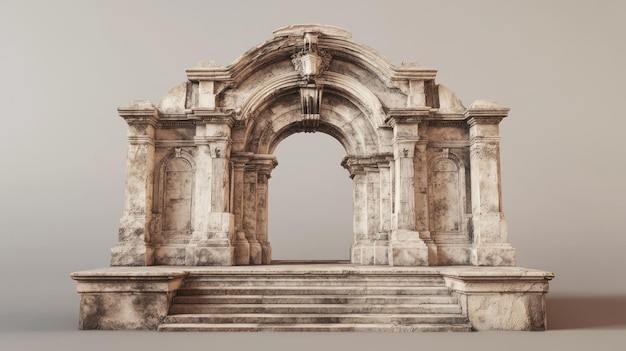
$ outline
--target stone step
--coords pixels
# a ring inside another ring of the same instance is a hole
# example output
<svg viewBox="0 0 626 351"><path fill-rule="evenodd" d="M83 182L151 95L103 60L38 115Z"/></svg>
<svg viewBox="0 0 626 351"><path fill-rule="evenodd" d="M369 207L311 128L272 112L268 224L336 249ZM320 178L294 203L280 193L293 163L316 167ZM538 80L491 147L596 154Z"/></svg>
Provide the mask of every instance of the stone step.
<svg viewBox="0 0 626 351"><path fill-rule="evenodd" d="M257 277L253 276L217 277L193 277L185 281L184 288L194 288L210 286L218 286L222 287L227 286L240 287L253 286L347 286L435 286L444 284L443 277L397 277L393 276L387 277L337 277L333 276L323 277L302 277L302 274L290 277L283 277L269 276Z"/></svg>
<svg viewBox="0 0 626 351"><path fill-rule="evenodd" d="M230 314L186 314L168 315L164 320L162 324L225 324L225 323L236 324L330 324L338 323L345 324L378 324L401 325L424 324L461 324L468 323L467 318L460 314L376 314L372 313L364 314L302 314L280 313L258 313L254 314L246 313L234 313Z"/></svg>
<svg viewBox="0 0 626 351"><path fill-rule="evenodd" d="M183 331L210 332L288 332L350 332L354 331L371 332L467 332L471 331L471 327L468 323L454 324L417 324L399 325L377 324L299 324L295 325L275 324L199 324L177 323L175 324L161 324L158 329L160 332L179 332Z"/></svg>
<svg viewBox="0 0 626 351"><path fill-rule="evenodd" d="M284 286L266 287L251 286L249 287L213 287L191 288L183 287L177 290L177 296L206 295L450 295L449 290L445 287L422 286L414 287L371 287L349 286L314 286L310 287L296 286Z"/></svg>
<svg viewBox="0 0 626 351"><path fill-rule="evenodd" d="M405 304L401 305L389 304L379 305L365 304L273 304L269 305L259 304L173 304L170 309L170 314L216 314L239 313L268 313L285 314L289 313L300 314L312 313L337 314L360 313L358 314L377 313L410 314L448 314L461 313L461 307L456 304Z"/></svg>
<svg viewBox="0 0 626 351"><path fill-rule="evenodd" d="M173 304L457 304L457 299L451 296L445 295L421 295L417 296L407 295L275 295L189 295L185 296L175 296L173 300Z"/></svg>

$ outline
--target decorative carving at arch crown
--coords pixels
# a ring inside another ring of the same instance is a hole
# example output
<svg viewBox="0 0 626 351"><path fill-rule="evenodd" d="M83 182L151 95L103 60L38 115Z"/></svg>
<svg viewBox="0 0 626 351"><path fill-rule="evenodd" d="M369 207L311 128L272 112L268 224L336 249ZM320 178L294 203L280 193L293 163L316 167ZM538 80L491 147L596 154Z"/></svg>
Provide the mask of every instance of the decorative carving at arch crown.
<svg viewBox="0 0 626 351"><path fill-rule="evenodd" d="M322 132L337 138L347 153L342 163L353 182L353 237L350 260L355 264L405 266L461 264L484 265L515 265L515 252L507 241L505 218L502 213L498 124L509 112L492 101L477 101L466 109L453 92L435 82L437 71L412 62L396 66L376 51L356 41L345 29L323 25L294 25L275 30L273 38L249 50L226 68L208 60L186 70L187 80L173 88L156 107L147 101L136 101L118 111L128 124L128 147L125 212L121 220L119 242L112 250L112 265L232 265L271 264L271 234L268 230L268 180L277 161L272 152L283 139L300 132Z"/></svg>

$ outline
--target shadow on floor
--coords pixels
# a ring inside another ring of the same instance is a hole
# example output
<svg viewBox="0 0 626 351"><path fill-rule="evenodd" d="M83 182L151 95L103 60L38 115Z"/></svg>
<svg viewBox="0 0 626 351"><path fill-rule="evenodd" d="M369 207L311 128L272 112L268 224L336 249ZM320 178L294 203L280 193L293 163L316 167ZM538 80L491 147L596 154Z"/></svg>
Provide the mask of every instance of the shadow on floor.
<svg viewBox="0 0 626 351"><path fill-rule="evenodd" d="M596 297L591 296L587 297L547 297L547 307L548 329L554 330L589 328L626 328L626 296L616 296Z"/></svg>

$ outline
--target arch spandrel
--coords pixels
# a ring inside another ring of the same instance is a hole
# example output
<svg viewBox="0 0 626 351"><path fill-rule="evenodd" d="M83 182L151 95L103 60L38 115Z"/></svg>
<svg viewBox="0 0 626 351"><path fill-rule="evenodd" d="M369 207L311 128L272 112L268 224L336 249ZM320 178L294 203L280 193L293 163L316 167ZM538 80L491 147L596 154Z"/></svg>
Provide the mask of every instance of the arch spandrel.
<svg viewBox="0 0 626 351"><path fill-rule="evenodd" d="M373 125L370 119L365 118L363 111L342 95L335 94L332 90L325 95L320 114L320 123L324 126L315 130L331 135L343 145L348 155L358 155L377 154L391 151L390 137L381 131L379 127ZM245 134L245 150L240 151L264 153L272 153L279 141L294 133L306 131L301 127L300 101L297 93L280 95L272 104L268 104L265 109L249 121L248 121Z"/></svg>

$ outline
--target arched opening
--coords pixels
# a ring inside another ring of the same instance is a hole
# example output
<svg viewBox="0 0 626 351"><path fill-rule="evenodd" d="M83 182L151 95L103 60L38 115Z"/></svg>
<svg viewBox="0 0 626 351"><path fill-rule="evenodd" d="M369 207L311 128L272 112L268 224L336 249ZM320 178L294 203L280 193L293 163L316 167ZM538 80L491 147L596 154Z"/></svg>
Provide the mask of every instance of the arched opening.
<svg viewBox="0 0 626 351"><path fill-rule="evenodd" d="M269 239L271 243L273 260L350 260L350 248L354 241L352 222L352 182L347 173L339 164L345 155L345 151L339 142L330 136L322 133L297 133L280 142L274 153L279 164L273 171L269 183Z"/></svg>

